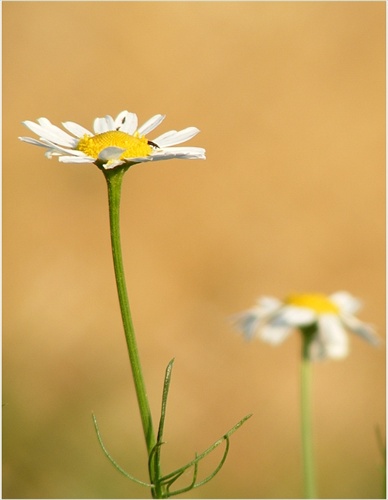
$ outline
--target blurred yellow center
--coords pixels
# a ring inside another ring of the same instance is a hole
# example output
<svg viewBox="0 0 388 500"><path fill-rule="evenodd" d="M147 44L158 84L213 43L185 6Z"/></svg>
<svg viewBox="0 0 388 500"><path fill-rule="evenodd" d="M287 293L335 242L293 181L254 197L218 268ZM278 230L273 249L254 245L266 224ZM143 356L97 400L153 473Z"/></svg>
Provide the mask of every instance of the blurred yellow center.
<svg viewBox="0 0 388 500"><path fill-rule="evenodd" d="M339 314L339 307L329 300L325 295L321 294L292 294L286 298L285 303L290 305L309 308L320 314L326 313Z"/></svg>
<svg viewBox="0 0 388 500"><path fill-rule="evenodd" d="M152 150L145 137L133 136L121 131L108 131L91 137L85 134L80 140L76 148L89 156L97 159L102 150L108 147L117 147L126 150L120 155L120 159L141 157L148 156Z"/></svg>

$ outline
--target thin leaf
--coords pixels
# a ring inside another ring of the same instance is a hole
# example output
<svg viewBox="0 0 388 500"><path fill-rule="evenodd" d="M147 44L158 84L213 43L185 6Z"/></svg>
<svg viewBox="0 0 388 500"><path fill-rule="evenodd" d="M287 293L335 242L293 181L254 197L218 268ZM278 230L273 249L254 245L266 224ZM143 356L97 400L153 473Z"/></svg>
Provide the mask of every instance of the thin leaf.
<svg viewBox="0 0 388 500"><path fill-rule="evenodd" d="M253 415L251 414L246 416L232 428L223 436L202 453L195 458L195 459L188 463L184 466L161 478L160 482L166 483L170 479L182 471L183 472L197 463L204 458L216 448L225 440L226 440L240 427Z"/></svg>
<svg viewBox="0 0 388 500"><path fill-rule="evenodd" d="M171 376L174 359L172 359L169 363L166 369L165 376L163 391L162 399L161 416L159 424L157 440L158 443L161 443L163 438L164 425L165 421L168 394L171 381Z"/></svg>
<svg viewBox="0 0 388 500"><path fill-rule="evenodd" d="M160 469L160 453L162 442L166 412L169 389L171 381L171 376L174 359L172 359L167 366L165 374L162 397L161 415L159 423L157 439L157 443L151 451L148 462L149 471L151 480L156 484L160 484L159 478L161 474Z"/></svg>
<svg viewBox="0 0 388 500"><path fill-rule="evenodd" d="M122 469L112 457L107 450L104 445L98 427L96 418L94 414L92 414L93 421L99 443L105 455L117 470L129 479L143 486L153 488L154 486L155 485L151 484L139 480L125 471L126 470Z"/></svg>
<svg viewBox="0 0 388 500"><path fill-rule="evenodd" d="M167 488L167 492L169 497L187 492L194 488L197 476L198 470L198 463L195 463L194 466L193 479L191 483L188 487L183 488L174 492L170 492L170 488L173 483L185 472L183 471L182 471L173 479L168 483ZM197 459L197 452L195 455Z"/></svg>
<svg viewBox="0 0 388 500"><path fill-rule="evenodd" d="M175 492L169 492L169 496L175 496L199 487L205 484L215 477L215 476L221 469L227 457L229 449L230 442L228 436L226 436L226 445L224 453L222 458L216 469L203 480L198 483L195 483L197 473L198 463L194 464L195 469L193 481L189 487L174 491Z"/></svg>

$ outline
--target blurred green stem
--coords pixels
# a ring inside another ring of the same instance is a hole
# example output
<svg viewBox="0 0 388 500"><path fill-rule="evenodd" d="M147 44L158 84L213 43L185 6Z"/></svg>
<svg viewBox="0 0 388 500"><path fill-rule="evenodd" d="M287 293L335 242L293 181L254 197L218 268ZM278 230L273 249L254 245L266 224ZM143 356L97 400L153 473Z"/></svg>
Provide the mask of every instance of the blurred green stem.
<svg viewBox="0 0 388 500"><path fill-rule="evenodd" d="M386 474L387 470L386 465L386 447L385 440L383 439L381 431L379 426L376 426L375 429L377 441L377 444L382 457L383 465L381 468L382 470L382 494L381 498L387 498L386 493Z"/></svg>
<svg viewBox="0 0 388 500"><path fill-rule="evenodd" d="M303 464L304 486L304 492L305 498L316 498L314 462L312 432L311 377L311 363L309 357L309 347L316 330L315 324L301 328L302 332L302 350L301 373L301 430L302 442Z"/></svg>
<svg viewBox="0 0 388 500"><path fill-rule="evenodd" d="M130 309L127 292L122 255L120 237L120 208L121 190L123 177L128 167L118 167L108 170L102 170L107 181L109 208L111 243L115 275L122 319L125 335L133 376L141 418L147 449L149 457L154 447L156 442L152 421L151 413L146 391L139 355Z"/></svg>

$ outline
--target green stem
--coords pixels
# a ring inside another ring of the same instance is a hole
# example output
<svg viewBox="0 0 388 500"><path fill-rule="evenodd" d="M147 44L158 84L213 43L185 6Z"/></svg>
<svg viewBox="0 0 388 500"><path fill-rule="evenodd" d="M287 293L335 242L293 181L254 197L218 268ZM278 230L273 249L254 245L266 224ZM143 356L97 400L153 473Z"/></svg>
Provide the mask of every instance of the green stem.
<svg viewBox="0 0 388 500"><path fill-rule="evenodd" d="M305 498L317 498L316 494L313 450L312 427L311 400L311 363L309 357L309 347L313 336L315 332L315 326L313 327L305 327L302 329L302 351L301 374L301 425L302 445L303 461L304 483L304 490Z"/></svg>
<svg viewBox="0 0 388 500"><path fill-rule="evenodd" d="M146 392L145 386L134 329L130 310L126 286L122 255L120 239L120 209L121 189L123 177L128 167L117 167L110 170L102 170L107 181L108 193L110 225L111 242L115 275L118 294L124 330L137 397L148 454L149 456L156 443L150 408Z"/></svg>

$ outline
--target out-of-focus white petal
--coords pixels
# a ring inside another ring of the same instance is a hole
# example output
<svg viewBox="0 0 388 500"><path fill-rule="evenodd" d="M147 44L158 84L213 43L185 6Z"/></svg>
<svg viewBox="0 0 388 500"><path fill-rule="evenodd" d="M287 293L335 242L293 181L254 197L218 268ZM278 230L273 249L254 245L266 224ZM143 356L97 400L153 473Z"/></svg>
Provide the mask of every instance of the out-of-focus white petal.
<svg viewBox="0 0 388 500"><path fill-rule="evenodd" d="M340 317L342 321L346 328L347 328L354 333L360 336L365 340L374 345L377 345L381 343L381 339L377 335L373 327L361 321L357 318L353 316L349 315L342 314Z"/></svg>
<svg viewBox="0 0 388 500"><path fill-rule="evenodd" d="M247 340L252 340L254 336L258 334L258 328L260 324L260 319L255 313L254 309L252 309L235 315L231 317L232 324L238 329L241 330Z"/></svg>
<svg viewBox="0 0 388 500"><path fill-rule="evenodd" d="M255 309L259 315L265 317L270 315L276 311L281 307L283 306L283 304L279 299L272 297L266 296L262 296L264 297L260 297L257 301L257 305Z"/></svg>
<svg viewBox="0 0 388 500"><path fill-rule="evenodd" d="M277 321L280 323L287 324L291 326L302 326L314 323L317 319L317 315L315 311L309 308L293 306L291 305L285 305L279 312L277 315Z"/></svg>
<svg viewBox="0 0 388 500"><path fill-rule="evenodd" d="M141 135L145 135L156 128L164 119L166 115L157 114L152 117L148 120L141 126L138 129L138 133Z"/></svg>
<svg viewBox="0 0 388 500"><path fill-rule="evenodd" d="M360 300L359 300L346 291L340 291L335 293L334 293L329 296L330 300L340 309L340 311L346 314L353 314L360 308L361 304Z"/></svg>
<svg viewBox="0 0 388 500"><path fill-rule="evenodd" d="M313 361L319 361L323 360L327 358L327 354L325 348L325 346L320 339L318 335L315 335L309 346L309 350L308 355L310 360Z"/></svg>
<svg viewBox="0 0 388 500"><path fill-rule="evenodd" d="M271 344L276 345L282 342L292 333L293 329L292 327L284 325L282 326L274 326L272 322L270 324L265 324L260 328L259 333L259 338L264 341Z"/></svg>
<svg viewBox="0 0 388 500"><path fill-rule="evenodd" d="M325 357L336 359L340 359L346 357L349 351L348 337L344 328L338 316L333 314L320 314L318 321L318 335L319 343L322 345Z"/></svg>

